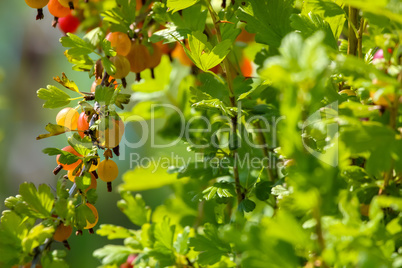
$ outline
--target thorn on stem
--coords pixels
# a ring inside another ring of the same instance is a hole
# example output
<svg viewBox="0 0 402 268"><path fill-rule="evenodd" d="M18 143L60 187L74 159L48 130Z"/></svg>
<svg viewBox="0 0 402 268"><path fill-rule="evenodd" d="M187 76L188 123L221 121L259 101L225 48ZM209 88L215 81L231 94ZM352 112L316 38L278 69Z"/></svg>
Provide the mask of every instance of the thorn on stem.
<svg viewBox="0 0 402 268"><path fill-rule="evenodd" d="M156 79L155 78L154 68L149 69L151 70L151 75L152 79Z"/></svg>
<svg viewBox="0 0 402 268"><path fill-rule="evenodd" d="M140 73L136 73L136 81L138 81L138 83L141 79L141 77Z"/></svg>
<svg viewBox="0 0 402 268"><path fill-rule="evenodd" d="M70 8L70 10L74 10L74 5L72 1L68 1L70 2L68 3Z"/></svg>
<svg viewBox="0 0 402 268"><path fill-rule="evenodd" d="M125 78L123 78L121 79L123 87L124 88L128 87L127 86L127 82Z"/></svg>
<svg viewBox="0 0 402 268"><path fill-rule="evenodd" d="M57 26L58 22L58 17L54 17L54 18L52 22L52 27L55 28Z"/></svg>

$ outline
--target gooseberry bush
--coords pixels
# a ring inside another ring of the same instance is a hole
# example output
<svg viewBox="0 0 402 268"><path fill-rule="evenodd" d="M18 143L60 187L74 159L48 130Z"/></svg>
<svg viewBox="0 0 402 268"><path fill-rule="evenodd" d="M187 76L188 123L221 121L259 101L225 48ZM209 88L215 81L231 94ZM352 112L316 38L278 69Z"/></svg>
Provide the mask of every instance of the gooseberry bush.
<svg viewBox="0 0 402 268"><path fill-rule="evenodd" d="M58 178L53 187L26 182L20 185L19 194L6 199L0 227L0 267L69 267L64 258L70 248L68 240L72 234L83 235L80 239L92 239L86 232L117 240L92 252L102 267L402 267L402 114L402 6L399 0L257 0L183 0L141 1L117 0L61 1L26 0L28 6L38 10L37 19L54 15L53 27L58 24L65 36L59 39L73 70L87 73L93 88L83 89L64 74L53 78L59 85L49 85L36 91L45 109L57 109L56 121L45 126L47 133L38 135L37 140L65 134L68 145L60 144L59 148L45 148L43 152L56 159L57 165L53 172ZM99 186L122 195L117 207L132 221L132 226L98 225L97 199L108 197L96 195ZM169 186L172 192L161 205L150 209L139 192ZM121 175L118 165L132 148L145 148L132 169ZM128 141L123 132L140 122L142 145ZM145 130L147 124L156 120L162 126L150 133ZM167 165L149 159L168 159ZM62 243L67 250L61 250L56 243Z"/></svg>

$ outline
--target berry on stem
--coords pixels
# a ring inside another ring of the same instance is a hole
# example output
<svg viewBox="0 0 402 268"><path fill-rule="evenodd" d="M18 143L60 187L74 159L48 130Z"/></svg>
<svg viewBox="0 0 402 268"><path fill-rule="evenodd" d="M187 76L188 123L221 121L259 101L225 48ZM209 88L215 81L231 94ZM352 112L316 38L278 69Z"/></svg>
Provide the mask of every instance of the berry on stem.
<svg viewBox="0 0 402 268"><path fill-rule="evenodd" d="M112 191L111 182L115 180L117 178L118 174L118 167L116 163L112 160L108 159L104 159L99 165L98 170L98 175L101 180L107 182L108 184L108 191L110 192Z"/></svg>
<svg viewBox="0 0 402 268"><path fill-rule="evenodd" d="M44 18L43 11L43 7L44 7L48 4L49 0L25 0L26 4L30 7L32 8L37 9L37 13L36 20L40 20Z"/></svg>
<svg viewBox="0 0 402 268"><path fill-rule="evenodd" d="M75 17L71 14L70 14L65 17L61 18L58 19L58 23L60 30L64 32L65 34L70 33L75 33L78 28L80 24L80 20L76 17Z"/></svg>
<svg viewBox="0 0 402 268"><path fill-rule="evenodd" d="M66 226L62 223L60 223L56 229L56 230L53 236L53 239L59 242L62 242L68 239L71 235L73 230L71 226Z"/></svg>
<svg viewBox="0 0 402 268"><path fill-rule="evenodd" d="M146 46L141 44L134 41L135 42L132 42L130 51L126 56L130 63L131 71L137 75L136 80L138 81L140 80L140 76L139 74L147 68L147 63L149 60L149 52Z"/></svg>
<svg viewBox="0 0 402 268"><path fill-rule="evenodd" d="M62 169L67 170L73 170L77 167L82 163L82 160L80 159L74 163L70 164L63 164L59 162L60 155L57 155L56 160L58 164L58 165L62 166ZM73 147L69 145L69 146L64 147L62 150L68 152L69 152L77 156L82 157L79 153L75 151Z"/></svg>
<svg viewBox="0 0 402 268"><path fill-rule="evenodd" d="M77 5L78 7L78 4L79 0L58 0L62 6L67 7L71 9L74 9Z"/></svg>
<svg viewBox="0 0 402 268"><path fill-rule="evenodd" d="M153 51L150 55L148 63L148 68L152 69L151 70L151 74L152 78L155 78L154 72L154 68L155 68L160 64L162 56L162 52L159 46L155 44L152 44L153 50Z"/></svg>

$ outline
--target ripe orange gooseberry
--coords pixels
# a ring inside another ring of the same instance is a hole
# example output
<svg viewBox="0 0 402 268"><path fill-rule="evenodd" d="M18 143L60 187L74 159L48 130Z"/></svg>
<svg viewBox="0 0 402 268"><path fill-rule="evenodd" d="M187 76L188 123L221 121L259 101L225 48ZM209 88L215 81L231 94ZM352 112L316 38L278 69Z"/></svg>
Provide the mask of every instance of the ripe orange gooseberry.
<svg viewBox="0 0 402 268"><path fill-rule="evenodd" d="M159 46L155 44L152 44L153 49L152 53L149 54L148 68L152 69L151 70L152 79L153 78L155 78L154 72L154 68L155 68L160 64L162 56L162 52Z"/></svg>
<svg viewBox="0 0 402 268"><path fill-rule="evenodd" d="M68 107L63 109L57 114L56 118L56 122L57 124L68 128L71 130L76 130L79 117L79 115L78 111L72 108Z"/></svg>
<svg viewBox="0 0 402 268"><path fill-rule="evenodd" d="M48 4L48 9L50 14L51 14L55 17L62 18L60 17L64 17L70 14L71 10L67 7L62 6L58 0L50 0Z"/></svg>
<svg viewBox="0 0 402 268"><path fill-rule="evenodd" d="M73 170L77 167L82 163L82 160L80 159L74 163L70 164L63 164L59 162L60 155L57 155L56 160L59 166L60 164L64 170ZM69 146L64 147L62 150L68 152L69 152L77 156L82 157L82 155L81 155L75 151L73 147L69 145Z"/></svg>
<svg viewBox="0 0 402 268"><path fill-rule="evenodd" d="M243 28L242 30L241 28L241 33L237 36L236 41L247 43L249 43L253 41L254 41L255 37L255 34L251 33L250 33Z"/></svg>
<svg viewBox="0 0 402 268"><path fill-rule="evenodd" d="M106 38L111 44L112 48L116 49L116 53L120 55L125 56L130 52L131 46L131 41L127 34L120 32L112 32L107 35Z"/></svg>
<svg viewBox="0 0 402 268"><path fill-rule="evenodd" d="M243 76L246 77L251 77L253 73L253 69L251 61L248 58L244 57L243 56L242 62L240 64L240 68Z"/></svg>
<svg viewBox="0 0 402 268"><path fill-rule="evenodd" d="M130 51L126 56L130 63L130 65L131 71L137 74L137 80L141 79L139 78L138 74L145 70L147 67L147 63L149 60L149 52L146 46L141 44L134 41L133 40Z"/></svg>
<svg viewBox="0 0 402 268"><path fill-rule="evenodd" d="M110 60L116 68L116 72L113 75L114 78L121 79L125 78L129 73L130 71L130 64L129 60L125 57L120 55L116 55L116 56L110 58Z"/></svg>
<svg viewBox="0 0 402 268"><path fill-rule="evenodd" d="M53 239L59 242L62 242L66 240L71 236L73 229L71 226L66 226L62 223L60 223L56 229L56 230L53 236Z"/></svg>
<svg viewBox="0 0 402 268"><path fill-rule="evenodd" d="M79 116L77 123L77 130L79 130L78 134L82 137L80 138L84 138L85 135L83 131L85 131L89 129L89 127L88 116L84 113L86 112L82 112Z"/></svg>
<svg viewBox="0 0 402 268"><path fill-rule="evenodd" d="M118 175L118 167L116 163L112 160L108 159L106 159L101 162L100 163L98 167L98 175L101 180L106 182L110 182L116 179Z"/></svg>

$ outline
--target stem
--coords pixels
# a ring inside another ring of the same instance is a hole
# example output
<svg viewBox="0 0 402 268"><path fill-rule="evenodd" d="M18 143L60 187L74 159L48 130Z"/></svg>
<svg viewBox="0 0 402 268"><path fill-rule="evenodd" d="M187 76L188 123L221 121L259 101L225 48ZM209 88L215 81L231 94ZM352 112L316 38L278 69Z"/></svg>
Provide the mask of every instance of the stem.
<svg viewBox="0 0 402 268"><path fill-rule="evenodd" d="M397 91L395 94L394 101L390 107L390 120L389 125L393 130L397 132L397 122L399 106L399 95ZM384 181L383 188L379 190L379 195L385 194L385 190L387 186L388 187L390 182L393 178L394 161L392 159L390 170L384 174ZM401 71L398 76L398 80L402 87L402 71Z"/></svg>
<svg viewBox="0 0 402 268"><path fill-rule="evenodd" d="M47 249L48 249L53 241L53 239L45 239L47 240L43 244L39 246L34 249L35 254L32 261L31 268L35 268L40 259L41 254Z"/></svg>
<svg viewBox="0 0 402 268"><path fill-rule="evenodd" d="M79 100L80 99L84 99L84 97L80 96L82 97L70 98L69 99L70 101Z"/></svg>
<svg viewBox="0 0 402 268"><path fill-rule="evenodd" d="M319 205L313 210L313 216L316 220L316 232L318 243L320 247L320 254L324 251L325 247L325 242L322 231L321 218L320 216ZM321 267L327 268L328 267L323 260L322 263Z"/></svg>
<svg viewBox="0 0 402 268"><path fill-rule="evenodd" d="M362 42L363 34L365 26L365 22L363 18L361 18L360 23L360 27L358 33L358 48L357 46L358 52L358 56L361 60L363 58L362 47Z"/></svg>
<svg viewBox="0 0 402 268"><path fill-rule="evenodd" d="M259 144L263 146L262 150L265 158L269 159L269 152L268 152L266 140L264 135L262 132L258 132L257 137L258 142L259 140ZM272 170L270 166L269 166L265 168L266 170L268 179L273 182L274 180L274 176L272 172ZM261 129L261 125L259 121L258 121L255 123L258 129Z"/></svg>
<svg viewBox="0 0 402 268"><path fill-rule="evenodd" d="M229 91L229 96L232 107L236 107L236 101L233 86L232 75L230 65L227 55L223 61L223 72L225 73ZM237 149L232 150L234 159L233 176L234 176L238 205L244 198L242 191L237 164ZM217 17L211 5L210 0L206 0L209 12L213 21L214 26L216 31L218 43L222 43L222 37L220 29L218 23ZM232 116L231 120L232 124L232 130L235 136L237 133L237 128L238 120L237 115Z"/></svg>
<svg viewBox="0 0 402 268"><path fill-rule="evenodd" d="M350 55L356 55L357 49L357 44L358 42L355 30L356 28L358 16L358 9L357 9L353 7L349 6L349 17L348 26L349 30L348 43L348 49L347 54Z"/></svg>

